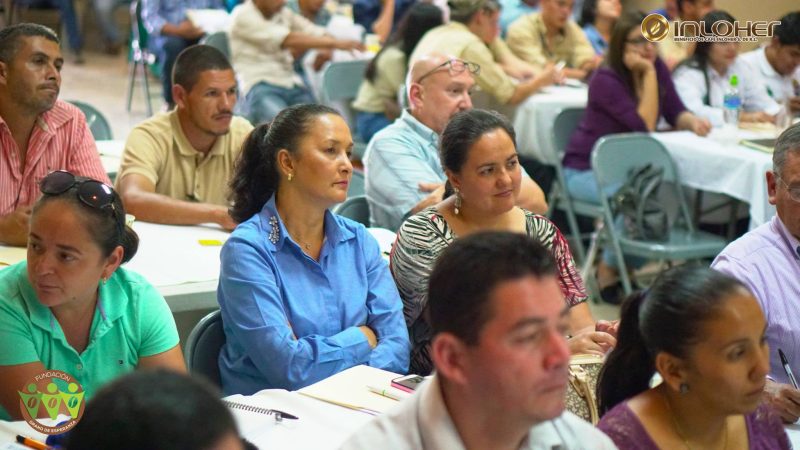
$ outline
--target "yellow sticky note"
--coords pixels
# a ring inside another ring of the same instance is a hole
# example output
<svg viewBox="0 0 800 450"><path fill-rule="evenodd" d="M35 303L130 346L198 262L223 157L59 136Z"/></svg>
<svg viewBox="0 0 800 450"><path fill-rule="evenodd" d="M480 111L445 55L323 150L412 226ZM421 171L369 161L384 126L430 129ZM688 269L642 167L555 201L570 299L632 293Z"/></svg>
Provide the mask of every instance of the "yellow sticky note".
<svg viewBox="0 0 800 450"><path fill-rule="evenodd" d="M215 239L199 239L198 241L200 245L205 246L219 246L223 245L223 241L222 241Z"/></svg>

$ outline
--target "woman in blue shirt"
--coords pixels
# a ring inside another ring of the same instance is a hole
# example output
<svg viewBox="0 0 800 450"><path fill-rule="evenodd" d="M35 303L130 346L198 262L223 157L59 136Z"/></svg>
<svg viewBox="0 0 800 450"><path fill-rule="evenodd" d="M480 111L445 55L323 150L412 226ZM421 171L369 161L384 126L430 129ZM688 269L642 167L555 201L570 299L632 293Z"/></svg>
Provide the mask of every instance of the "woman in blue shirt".
<svg viewBox="0 0 800 450"><path fill-rule="evenodd" d="M613 28L620 16L622 11L622 7L619 0L587 0L583 4L578 22L591 44L597 55L604 56L607 50Z"/></svg>
<svg viewBox="0 0 800 450"><path fill-rule="evenodd" d="M218 295L227 341L220 355L220 365L224 392L246 394L269 388L296 390L356 365L363 364L403 373L407 370L410 348L399 295L377 243L362 225L330 213L328 208L345 200L352 171L350 155L353 144L350 132L342 117L333 109L319 105L298 105L283 110L271 123L256 127L245 143L231 184L233 204L231 215L240 223L222 249Z"/></svg>

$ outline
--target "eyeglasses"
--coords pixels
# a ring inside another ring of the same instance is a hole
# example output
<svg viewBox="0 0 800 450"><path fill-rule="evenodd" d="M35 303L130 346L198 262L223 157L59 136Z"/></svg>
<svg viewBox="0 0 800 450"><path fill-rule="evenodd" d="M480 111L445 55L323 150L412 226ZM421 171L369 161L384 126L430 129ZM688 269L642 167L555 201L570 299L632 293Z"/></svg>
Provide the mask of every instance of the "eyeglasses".
<svg viewBox="0 0 800 450"><path fill-rule="evenodd" d="M644 45L650 44L655 45L654 43L648 40L643 37L639 38L633 39L626 39L625 42L634 46L641 47L646 46Z"/></svg>
<svg viewBox="0 0 800 450"><path fill-rule="evenodd" d="M778 177L778 179L788 192L789 196L792 200L796 202L800 202L800 187L790 187L782 178Z"/></svg>
<svg viewBox="0 0 800 450"><path fill-rule="evenodd" d="M79 179L71 173L63 170L58 170L50 173L43 178L39 183L41 192L46 195L60 195L77 185L77 195L80 201L85 204L96 209L105 210L110 210L120 230L125 221L120 221L118 212L114 205L114 201L116 198L116 193L111 187L99 181L92 179Z"/></svg>
<svg viewBox="0 0 800 450"><path fill-rule="evenodd" d="M421 83L423 79L429 76L443 68L447 68L450 76L454 76L462 73L468 71L473 75L478 75L480 72L480 66L477 64L472 62L455 59L450 59L432 69L421 76L417 79L416 83Z"/></svg>

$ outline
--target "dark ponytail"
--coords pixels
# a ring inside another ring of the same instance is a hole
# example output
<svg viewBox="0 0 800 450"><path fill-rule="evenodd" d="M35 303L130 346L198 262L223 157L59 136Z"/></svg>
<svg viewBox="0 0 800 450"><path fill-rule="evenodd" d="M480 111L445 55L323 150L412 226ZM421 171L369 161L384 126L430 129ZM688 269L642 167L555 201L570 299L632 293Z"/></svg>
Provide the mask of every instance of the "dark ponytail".
<svg viewBox="0 0 800 450"><path fill-rule="evenodd" d="M601 415L609 410L622 401L648 389L650 380L655 372L654 361L650 356L639 331L639 315L641 305L646 295L646 290L630 295L622 305L617 345L608 356L601 370L597 386L598 407Z"/></svg>
<svg viewBox="0 0 800 450"><path fill-rule="evenodd" d="M307 132L313 119L320 115L327 114L341 115L337 111L327 106L316 104L302 104L289 107L283 110L270 122L256 127L247 138L234 168L234 175L229 183L233 205L228 212L236 222L244 222L257 213L278 189L280 176L277 166L277 152L283 148L295 155L301 137Z"/></svg>
<svg viewBox="0 0 800 450"><path fill-rule="evenodd" d="M648 389L650 380L655 372L655 358L662 351L679 358L686 358L691 347L707 337L702 335L704 322L714 317L730 295L738 290L748 291L746 287L738 280L709 268L690 265L685 265L663 272L648 291L630 297L623 303L617 346L609 355L600 375L597 390L600 413L603 414L618 404Z"/></svg>

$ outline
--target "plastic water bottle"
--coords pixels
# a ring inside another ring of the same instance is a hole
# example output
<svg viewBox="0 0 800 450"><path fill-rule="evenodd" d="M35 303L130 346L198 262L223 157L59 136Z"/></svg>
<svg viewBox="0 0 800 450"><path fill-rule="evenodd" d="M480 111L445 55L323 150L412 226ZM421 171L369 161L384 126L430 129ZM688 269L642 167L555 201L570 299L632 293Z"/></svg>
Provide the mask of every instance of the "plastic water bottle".
<svg viewBox="0 0 800 450"><path fill-rule="evenodd" d="M737 75L731 75L728 88L724 95L723 107L724 113L724 121L726 125L731 125L734 127L738 127L739 119L739 114L742 102L738 87L739 84Z"/></svg>

